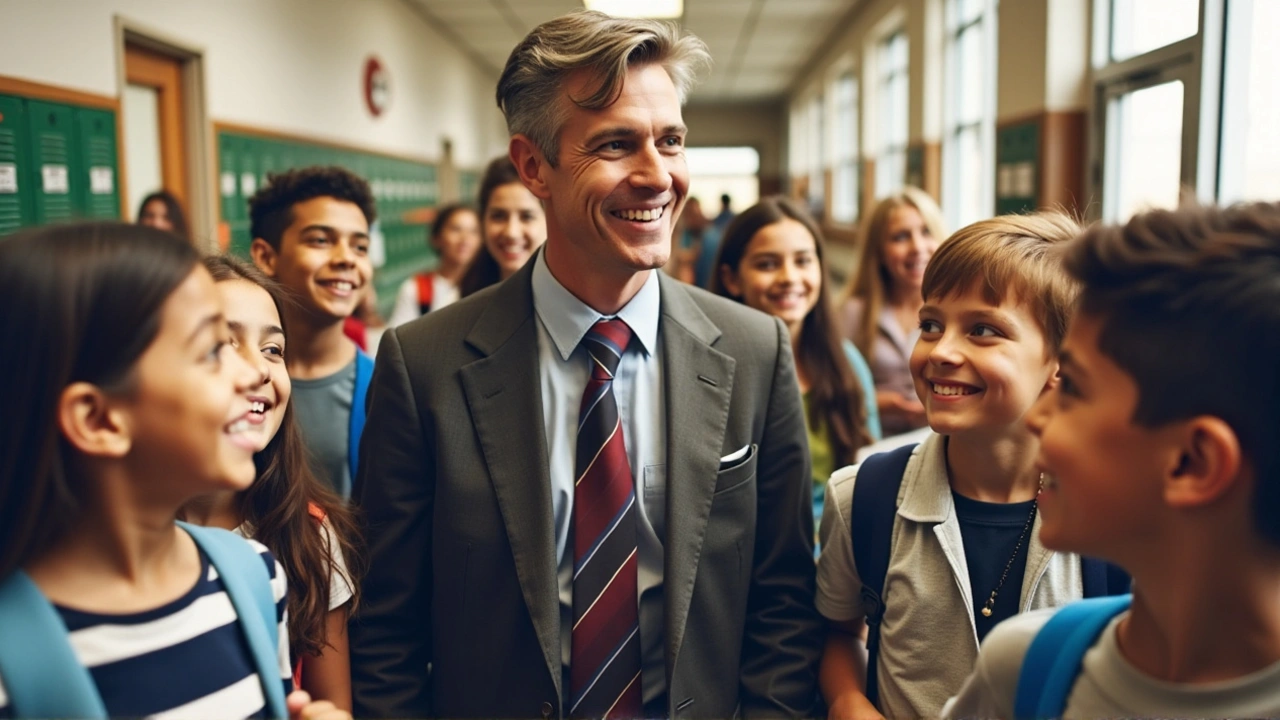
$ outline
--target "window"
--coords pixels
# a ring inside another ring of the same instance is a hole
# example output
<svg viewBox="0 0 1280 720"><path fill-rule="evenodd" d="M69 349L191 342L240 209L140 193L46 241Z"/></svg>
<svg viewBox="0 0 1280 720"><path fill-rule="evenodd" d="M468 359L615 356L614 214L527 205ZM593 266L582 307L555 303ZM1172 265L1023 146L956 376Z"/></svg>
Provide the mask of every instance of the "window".
<svg viewBox="0 0 1280 720"><path fill-rule="evenodd" d="M1224 73L1221 186L1219 195L1222 201L1259 200L1280 201L1280 139L1275 132L1280 127L1280 84L1275 79L1274 68L1280 67L1280 47L1274 39L1275 28L1280 27L1280 3L1273 0L1234 1L1228 6L1227 27L1227 58Z"/></svg>
<svg viewBox="0 0 1280 720"><path fill-rule="evenodd" d="M1272 36L1280 21L1280 3L1275 0L1095 0L1095 107L1093 132L1102 140L1095 144L1092 181L1102 200L1102 217L1108 221L1125 221L1134 213L1149 207L1173 207L1191 196L1204 203L1280 199L1280 141L1274 131L1280 122L1280 84L1275 81L1274 68L1280 65L1280 48Z"/></svg>
<svg viewBox="0 0 1280 720"><path fill-rule="evenodd" d="M834 128L833 139L834 163L831 214L833 222L845 224L854 224L859 212L858 141L857 79L853 72L849 71L840 76L834 87Z"/></svg>
<svg viewBox="0 0 1280 720"><path fill-rule="evenodd" d="M1196 35L1199 28L1200 0L1113 0L1111 7L1110 55L1112 60L1121 61Z"/></svg>
<svg viewBox="0 0 1280 720"><path fill-rule="evenodd" d="M1183 82L1177 80L1125 93L1111 101L1109 113L1113 127L1108 128L1108 136L1116 140L1116 149L1113 154L1115 186L1112 199L1117 218L1127 218L1140 211L1151 208L1172 208L1177 206L1181 189L1182 112L1185 90Z"/></svg>
<svg viewBox="0 0 1280 720"><path fill-rule="evenodd" d="M1108 222L1122 222L1144 209L1176 207L1186 193L1212 200L1216 195L1218 157L1216 96L1221 86L1222 51L1212 49L1221 38L1220 31L1205 34L1199 20L1205 0L1107 0L1094 5L1100 17L1102 57L1095 60L1095 133L1101 138L1094 161L1094 181L1101 180L1102 216ZM1221 14L1223 0L1206 0ZM1202 135L1214 140L1201 142Z"/></svg>
<svg viewBox="0 0 1280 720"><path fill-rule="evenodd" d="M808 111L808 142L809 156L807 165L809 174L808 201L814 216L820 219L824 217L825 188L824 171L826 164L826 153L823 116L824 109L823 98L820 94L811 101Z"/></svg>
<svg viewBox="0 0 1280 720"><path fill-rule="evenodd" d="M943 156L943 203L950 226L958 228L991 215L994 208L994 137L996 21L995 0L948 0L946 7L947 32Z"/></svg>
<svg viewBox="0 0 1280 720"><path fill-rule="evenodd" d="M908 122L908 40L904 31L899 31L882 40L877 49L877 63L878 93L876 103L879 117L877 137L878 150L875 170L876 180L875 191L878 198L899 191L905 183Z"/></svg>

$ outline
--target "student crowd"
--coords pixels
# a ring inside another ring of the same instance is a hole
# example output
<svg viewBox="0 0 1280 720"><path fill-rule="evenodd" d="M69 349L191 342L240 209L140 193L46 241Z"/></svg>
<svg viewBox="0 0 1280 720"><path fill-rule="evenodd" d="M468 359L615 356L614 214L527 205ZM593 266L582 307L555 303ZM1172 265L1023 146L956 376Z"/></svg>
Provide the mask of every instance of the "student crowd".
<svg viewBox="0 0 1280 720"><path fill-rule="evenodd" d="M688 190L681 105L707 53L701 42L664 24L580 12L540 25L514 49L496 90L511 133L509 153L488 165L476 207L441 207L429 237L439 265L403 283L374 361L343 330L371 288L370 229L377 212L367 183L342 168L304 168L278 174L250 200L252 258L200 257L187 241L180 207L164 193L146 199L139 220L165 229L102 223L39 227L0 241L0 388L14 407L0 443L0 717L832 717L1280 716L1280 203L1153 210L1121 224L1084 227L1060 212L990 218L946 235L932 199L912 188L884 199L866 215L855 274L839 300L832 297L821 229L799 203L770 196L697 238L715 250L701 289L663 273Z"/></svg>

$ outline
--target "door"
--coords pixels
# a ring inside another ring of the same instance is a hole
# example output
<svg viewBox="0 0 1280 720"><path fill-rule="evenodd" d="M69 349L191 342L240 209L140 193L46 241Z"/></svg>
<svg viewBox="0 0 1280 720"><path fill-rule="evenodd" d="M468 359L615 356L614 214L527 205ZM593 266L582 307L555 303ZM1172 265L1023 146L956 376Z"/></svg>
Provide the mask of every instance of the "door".
<svg viewBox="0 0 1280 720"><path fill-rule="evenodd" d="M184 129L187 125L184 115L183 60L126 42L125 51L126 86L123 95L123 114L126 160L125 164L126 182L131 220L135 218L141 199L151 192L163 189L169 191L186 207L191 196L188 171L188 149Z"/></svg>

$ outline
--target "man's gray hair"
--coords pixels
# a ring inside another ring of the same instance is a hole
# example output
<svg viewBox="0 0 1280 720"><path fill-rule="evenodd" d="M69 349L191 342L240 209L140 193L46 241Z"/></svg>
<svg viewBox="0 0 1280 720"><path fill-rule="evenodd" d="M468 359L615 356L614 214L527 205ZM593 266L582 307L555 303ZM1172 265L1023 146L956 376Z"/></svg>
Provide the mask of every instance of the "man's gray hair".
<svg viewBox="0 0 1280 720"><path fill-rule="evenodd" d="M669 23L647 20L615 18L596 11L578 11L547 22L534 29L511 53L497 85L497 102L505 117L511 135L524 134L540 149L553 167L558 163L558 137L569 108L560 98L567 76L578 70L588 70L598 78L599 86L585 96L567 98L581 108L596 110L606 108L618 99L629 67L655 63L664 67L673 82L681 104L685 101L699 71L711 64L710 54L701 40Z"/></svg>

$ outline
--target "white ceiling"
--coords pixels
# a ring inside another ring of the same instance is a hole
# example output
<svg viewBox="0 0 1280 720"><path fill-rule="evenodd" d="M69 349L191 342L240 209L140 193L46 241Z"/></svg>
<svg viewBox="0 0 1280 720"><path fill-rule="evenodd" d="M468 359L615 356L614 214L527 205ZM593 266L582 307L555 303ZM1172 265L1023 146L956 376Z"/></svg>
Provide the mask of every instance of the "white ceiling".
<svg viewBox="0 0 1280 720"><path fill-rule="evenodd" d="M686 0L682 26L707 43L714 61L712 72L695 88L691 99L696 102L736 102L775 99L786 94L807 62L825 45L830 35L844 26L843 21L862 0ZM476 59L498 75L515 45L539 23L582 8L581 0L405 0L426 18L447 32Z"/></svg>

